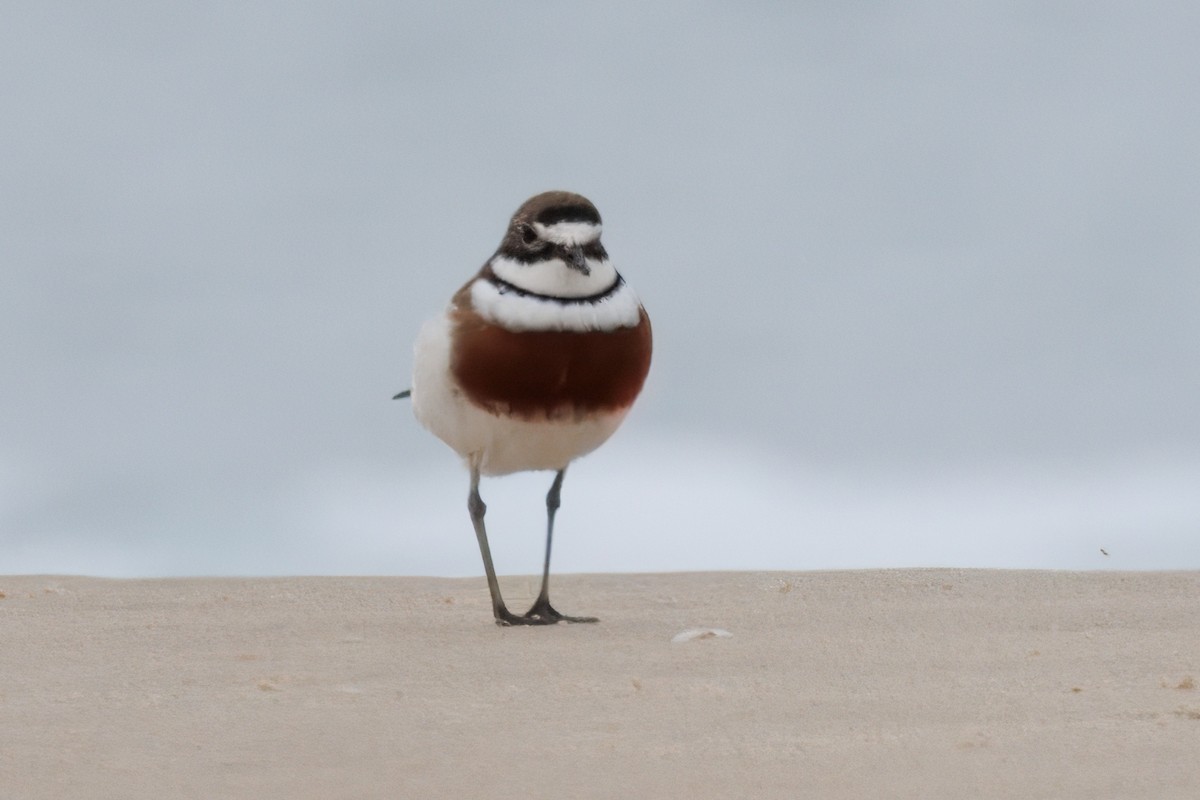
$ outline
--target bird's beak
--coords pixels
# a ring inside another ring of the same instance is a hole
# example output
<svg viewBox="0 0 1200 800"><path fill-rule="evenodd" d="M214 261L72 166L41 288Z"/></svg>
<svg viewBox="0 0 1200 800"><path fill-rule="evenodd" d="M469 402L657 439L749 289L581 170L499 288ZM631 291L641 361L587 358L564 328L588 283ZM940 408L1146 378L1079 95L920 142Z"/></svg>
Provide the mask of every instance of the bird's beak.
<svg viewBox="0 0 1200 800"><path fill-rule="evenodd" d="M572 245L569 250L567 264L568 266L586 276L590 275L590 268L587 264L582 245Z"/></svg>

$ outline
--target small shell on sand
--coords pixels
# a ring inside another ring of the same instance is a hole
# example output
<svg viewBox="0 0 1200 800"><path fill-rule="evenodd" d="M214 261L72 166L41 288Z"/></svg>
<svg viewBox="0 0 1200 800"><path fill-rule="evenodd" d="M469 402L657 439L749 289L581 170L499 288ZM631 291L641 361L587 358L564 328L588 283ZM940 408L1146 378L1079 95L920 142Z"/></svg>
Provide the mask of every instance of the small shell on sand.
<svg viewBox="0 0 1200 800"><path fill-rule="evenodd" d="M716 638L724 638L731 637L732 633L724 629L710 628L691 628L683 631L675 635L671 640L674 644L696 640Z"/></svg>

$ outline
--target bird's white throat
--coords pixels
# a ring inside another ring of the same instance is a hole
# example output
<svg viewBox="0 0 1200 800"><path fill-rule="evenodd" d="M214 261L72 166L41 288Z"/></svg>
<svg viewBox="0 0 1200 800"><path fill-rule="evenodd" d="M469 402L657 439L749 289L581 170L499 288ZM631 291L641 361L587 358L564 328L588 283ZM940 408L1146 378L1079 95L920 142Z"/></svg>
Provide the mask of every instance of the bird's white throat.
<svg viewBox="0 0 1200 800"><path fill-rule="evenodd" d="M625 283L620 283L611 293L598 300L577 302L534 296L505 290L487 278L477 278L471 286L470 294L472 306L482 317L511 331L553 330L558 331L607 331L636 326L640 321L640 302L634 291Z"/></svg>
<svg viewBox="0 0 1200 800"><path fill-rule="evenodd" d="M503 281L524 291L549 297L564 298L579 298L597 295L612 287L618 278L617 272L608 260L586 259L590 274L585 275L567 264L561 259L556 258L530 263L524 263L499 255L492 258L490 264L495 275Z"/></svg>

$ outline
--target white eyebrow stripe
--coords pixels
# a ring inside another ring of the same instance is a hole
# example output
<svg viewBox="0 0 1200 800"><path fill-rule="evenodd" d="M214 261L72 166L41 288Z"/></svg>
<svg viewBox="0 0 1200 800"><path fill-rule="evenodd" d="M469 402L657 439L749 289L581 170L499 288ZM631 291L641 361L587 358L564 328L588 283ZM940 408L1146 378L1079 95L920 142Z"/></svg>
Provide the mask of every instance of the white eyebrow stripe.
<svg viewBox="0 0 1200 800"><path fill-rule="evenodd" d="M584 221L563 221L547 225L537 222L533 222L533 228L542 239L560 245L588 244L598 239L602 232L602 225Z"/></svg>

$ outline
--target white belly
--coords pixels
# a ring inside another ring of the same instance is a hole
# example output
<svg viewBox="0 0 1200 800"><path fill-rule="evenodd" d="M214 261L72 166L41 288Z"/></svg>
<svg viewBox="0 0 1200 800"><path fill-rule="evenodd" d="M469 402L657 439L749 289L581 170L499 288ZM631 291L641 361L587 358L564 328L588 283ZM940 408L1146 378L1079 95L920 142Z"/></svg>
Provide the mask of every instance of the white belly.
<svg viewBox="0 0 1200 800"><path fill-rule="evenodd" d="M625 411L589 415L585 418L528 421L489 413L470 402L455 384L450 371L450 320L445 314L422 327L415 349L412 400L414 413L419 422L463 457L470 467L477 467L484 475L500 475L529 470L557 470L565 468L569 462L596 449L616 431L625 415Z"/></svg>

